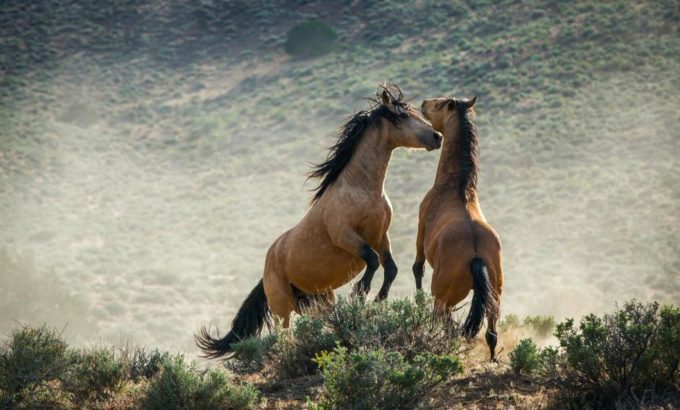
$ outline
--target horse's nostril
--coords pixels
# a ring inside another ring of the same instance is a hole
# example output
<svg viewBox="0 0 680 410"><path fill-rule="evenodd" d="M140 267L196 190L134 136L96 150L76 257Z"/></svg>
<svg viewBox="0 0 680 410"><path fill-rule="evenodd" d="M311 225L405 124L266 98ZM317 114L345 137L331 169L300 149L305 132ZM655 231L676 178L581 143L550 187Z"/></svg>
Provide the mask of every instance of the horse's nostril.
<svg viewBox="0 0 680 410"><path fill-rule="evenodd" d="M434 137L436 141L441 141L442 137L440 133L436 132L434 132Z"/></svg>

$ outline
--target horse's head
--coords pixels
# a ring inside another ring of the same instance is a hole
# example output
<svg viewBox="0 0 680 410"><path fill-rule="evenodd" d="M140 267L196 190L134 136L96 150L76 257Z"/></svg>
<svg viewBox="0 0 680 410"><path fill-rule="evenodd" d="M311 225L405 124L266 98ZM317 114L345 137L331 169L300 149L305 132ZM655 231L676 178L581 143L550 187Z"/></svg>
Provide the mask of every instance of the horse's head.
<svg viewBox="0 0 680 410"><path fill-rule="evenodd" d="M383 111L383 116L387 128L385 134L389 140L390 146L399 147L424 148L428 150L433 150L441 147L442 137L441 133L433 129L430 123L423 118L418 111L407 103L403 101L403 94L396 85L387 84L381 87L382 91L378 93L379 100L375 100L381 105L378 109Z"/></svg>
<svg viewBox="0 0 680 410"><path fill-rule="evenodd" d="M435 98L424 100L421 107L421 111L424 117L431 122L434 129L443 133L447 126L458 126L459 122L459 115L472 108L476 101L476 97L469 99L443 98Z"/></svg>

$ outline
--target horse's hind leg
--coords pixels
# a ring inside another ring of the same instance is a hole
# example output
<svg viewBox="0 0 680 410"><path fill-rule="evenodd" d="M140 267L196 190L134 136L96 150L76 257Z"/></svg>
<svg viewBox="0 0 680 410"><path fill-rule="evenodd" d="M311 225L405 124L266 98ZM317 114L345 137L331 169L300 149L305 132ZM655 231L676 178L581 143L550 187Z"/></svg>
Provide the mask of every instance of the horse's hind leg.
<svg viewBox="0 0 680 410"><path fill-rule="evenodd" d="M453 307L447 303L435 297L434 306L434 312L438 320L444 323L449 331L452 332L455 330L455 324L452 317Z"/></svg>
<svg viewBox="0 0 680 410"><path fill-rule="evenodd" d="M493 271L491 279L493 291L493 296L496 302L494 307L495 308L488 312L487 321L486 341L490 351L490 361L496 361L495 352L498 337L496 324L500 314L500 305L503 282L503 275L501 266L498 263Z"/></svg>
<svg viewBox="0 0 680 410"><path fill-rule="evenodd" d="M273 271L267 272L266 270L264 277L264 286L269 308L273 315L281 320L284 328L288 328L290 323L290 316L296 306L296 299L291 285L280 275Z"/></svg>
<svg viewBox="0 0 680 410"><path fill-rule="evenodd" d="M487 329L485 337L488 346L490 351L490 359L492 362L496 362L495 354L495 350L497 343L497 332L496 327L497 317L493 316L489 316L487 320Z"/></svg>

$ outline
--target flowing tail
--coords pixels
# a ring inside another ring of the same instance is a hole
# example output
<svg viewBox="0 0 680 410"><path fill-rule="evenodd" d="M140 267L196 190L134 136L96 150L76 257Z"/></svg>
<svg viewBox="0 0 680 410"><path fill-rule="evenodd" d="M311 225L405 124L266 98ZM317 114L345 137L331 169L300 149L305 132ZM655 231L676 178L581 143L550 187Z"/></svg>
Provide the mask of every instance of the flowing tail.
<svg viewBox="0 0 680 410"><path fill-rule="evenodd" d="M470 268L473 281L473 296L469 313L465 321L463 333L466 338L473 338L478 334L486 314L491 314L497 311L498 305L493 293L490 282L487 269L483 259L476 257L472 259Z"/></svg>
<svg viewBox="0 0 680 410"><path fill-rule="evenodd" d="M262 329L265 325L269 328L271 325L271 317L263 284L263 280L260 280L256 287L252 290L239 309L237 314L232 323L232 329L226 336L220 339L213 338L205 327L202 327L198 334L194 336L197 344L207 358L219 358L232 352L231 345L234 343L246 338L259 335Z"/></svg>

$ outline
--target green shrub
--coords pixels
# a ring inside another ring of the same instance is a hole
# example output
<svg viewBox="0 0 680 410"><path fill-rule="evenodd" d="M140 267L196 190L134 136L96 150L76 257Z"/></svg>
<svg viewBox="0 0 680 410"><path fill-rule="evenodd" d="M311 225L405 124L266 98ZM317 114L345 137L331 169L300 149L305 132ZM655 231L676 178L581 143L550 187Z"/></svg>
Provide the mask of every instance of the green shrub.
<svg viewBox="0 0 680 410"><path fill-rule="evenodd" d="M65 384L67 391L73 393L77 402L82 402L91 398L104 399L111 397L119 391L130 375L129 362L116 357L113 351L108 349L95 349L82 352L77 351L72 353L72 367L69 372L69 377Z"/></svg>
<svg viewBox="0 0 680 410"><path fill-rule="evenodd" d="M655 361L654 369L658 372L661 379L667 382L672 382L677 384L680 380L680 308L669 306L663 306L660 311L659 316L659 322L656 342L653 347L653 354Z"/></svg>
<svg viewBox="0 0 680 410"><path fill-rule="evenodd" d="M539 350L539 363L538 372L541 377L546 380L556 380L559 376L560 369L563 367L563 359L558 348L550 345Z"/></svg>
<svg viewBox="0 0 680 410"><path fill-rule="evenodd" d="M313 360L318 353L328 350L332 350L338 339L328 328L323 319L304 315L295 320L292 332L280 331L277 337L277 343L273 346L270 358L274 371L279 378L292 378L317 372L317 365Z"/></svg>
<svg viewBox="0 0 680 410"><path fill-rule="evenodd" d="M399 352L408 362L423 352L439 355L459 354L460 348L456 323L447 323L438 319L434 312L432 298L419 291L414 300L405 299L375 303L367 303L358 298L340 298L330 310L318 315L302 315L295 320L291 330L277 329L275 335L260 339L248 339L235 344L235 358L226 366L234 371L248 373L268 368L280 378L291 378L312 374L319 370L314 359L320 352L333 350L337 343L353 351L362 348L384 349Z"/></svg>
<svg viewBox="0 0 680 410"><path fill-rule="evenodd" d="M159 350L155 349L149 352L142 348L137 348L133 350L124 352L129 370L129 376L132 380L137 381L143 378L145 379L149 379L156 375L160 370L165 362L171 359L170 353L166 352L160 352Z"/></svg>
<svg viewBox="0 0 680 410"><path fill-rule="evenodd" d="M433 302L431 297L422 292L418 292L414 300L400 299L378 303L368 303L356 298L341 298L327 317L328 324L343 345L355 348L367 346L397 351L409 359L422 352L428 352L436 354L447 354L458 352L460 345L456 336L459 332L456 323L439 320L433 309Z"/></svg>
<svg viewBox="0 0 680 410"><path fill-rule="evenodd" d="M260 393L252 384L246 383L234 384L229 380L224 372L214 371L210 371L204 378L204 383L203 388L199 389L197 396L197 409L207 409L213 407L211 404L214 404L214 408L226 409L251 409L260 401Z"/></svg>
<svg viewBox="0 0 680 410"><path fill-rule="evenodd" d="M252 408L259 399L259 392L250 384L233 385L222 371L212 370L202 374L197 371L193 363L186 363L182 356L176 356L166 361L165 360L159 373L152 379L143 399L143 409L243 409Z"/></svg>
<svg viewBox="0 0 680 410"><path fill-rule="evenodd" d="M643 304L632 300L612 314L606 314L601 318L594 315L587 315L576 328L571 318L557 325L556 335L560 343L563 373L559 381L565 391L578 392L582 398L596 407L609 407L622 400L636 400L644 394L665 392L674 389L680 380L678 366L680 359L680 349L678 345L680 330L680 314L677 308L665 307L660 310L657 303Z"/></svg>
<svg viewBox="0 0 680 410"><path fill-rule="evenodd" d="M539 350L535 343L530 339L522 339L510 354L511 366L514 372L519 375L520 373L531 374L537 369L540 363Z"/></svg>
<svg viewBox="0 0 680 410"><path fill-rule="evenodd" d="M536 373L545 382L552 382L566 399L573 400L576 406L598 408L625 407L636 407L644 403L639 400L650 402L662 400L666 393L676 391L680 378L680 309L670 306L659 307L657 303L642 304L634 300L626 303L614 313L600 317L591 314L583 318L577 328L572 318L557 325L555 335L559 342L559 347L547 347L539 350L530 338L522 340L510 354L512 369L517 373ZM545 323L549 321L539 320L533 323Z"/></svg>
<svg viewBox="0 0 680 410"><path fill-rule="evenodd" d="M38 391L48 390L46 396L52 396L51 391L53 387L50 382L61 377L70 364L67 352L68 347L57 332L46 327L32 328L26 326L14 331L9 339L0 349L0 408L11 407L41 397Z"/></svg>
<svg viewBox="0 0 680 410"><path fill-rule="evenodd" d="M332 353L325 352L317 356L315 360L319 365L324 379L325 393L319 404L310 406L320 409L410 409L415 407L433 387L445 380L450 376L462 372L462 367L457 357L428 354L417 355L410 364L400 353L381 349L371 350L350 351L344 347L337 347Z"/></svg>
<svg viewBox="0 0 680 410"><path fill-rule="evenodd" d="M82 351L68 348L58 333L44 326L39 328L24 327L15 331L9 340L0 347L0 408L70 408L96 406L92 401L110 399L120 392L125 383L142 379L150 379L142 400L143 408L160 409L225 409L251 408L259 401L259 392L250 384L232 384L224 372L213 370L206 372L197 371L193 363L187 364L182 356L171 356L156 350L149 352L142 349L116 351L112 349L101 348Z"/></svg>
<svg viewBox="0 0 680 410"><path fill-rule="evenodd" d="M264 367L266 360L266 356L270 354L272 350L272 346L276 343L277 337L273 334L262 338L254 337L242 340L232 345L234 355L232 359L226 363L227 368L232 371L240 374L261 371Z"/></svg>
<svg viewBox="0 0 680 410"><path fill-rule="evenodd" d="M293 57L301 59L317 57L331 52L334 48L337 35L333 29L325 23L317 20L309 20L295 26L288 31L287 38L284 47L286 52Z"/></svg>

